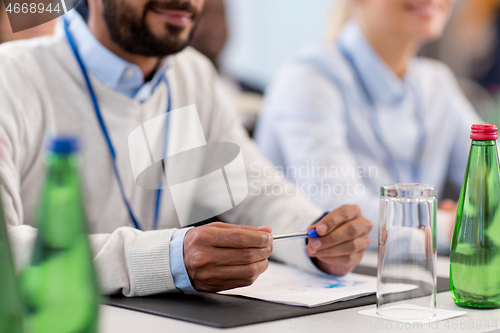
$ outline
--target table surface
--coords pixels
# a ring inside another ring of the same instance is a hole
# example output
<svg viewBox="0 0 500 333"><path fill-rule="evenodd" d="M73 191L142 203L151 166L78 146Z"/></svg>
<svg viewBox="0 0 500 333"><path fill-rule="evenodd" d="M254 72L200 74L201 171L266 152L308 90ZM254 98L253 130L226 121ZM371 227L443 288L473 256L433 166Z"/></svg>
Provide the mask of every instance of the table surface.
<svg viewBox="0 0 500 333"><path fill-rule="evenodd" d="M481 332L494 332L500 328L500 310L473 310L467 309L467 315L435 323L416 326L359 315L358 311L369 309L375 307L373 305L283 320L227 329L219 329L168 318L148 314L105 305L101 305L100 333L159 333L170 332L199 333L221 331L232 333L268 333L305 331L366 332L466 332L470 333ZM443 292L437 294L437 304L438 308L454 310L464 310L453 303L450 292ZM445 257L438 257L437 264L437 275L443 277L449 277L449 259ZM363 258L361 265L375 267L377 262L377 252L367 252Z"/></svg>

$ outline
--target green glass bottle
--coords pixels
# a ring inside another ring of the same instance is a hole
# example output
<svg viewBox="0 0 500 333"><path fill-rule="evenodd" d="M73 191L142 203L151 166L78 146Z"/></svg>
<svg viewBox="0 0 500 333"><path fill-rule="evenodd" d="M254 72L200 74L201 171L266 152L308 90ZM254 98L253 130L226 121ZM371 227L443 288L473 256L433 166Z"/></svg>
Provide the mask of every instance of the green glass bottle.
<svg viewBox="0 0 500 333"><path fill-rule="evenodd" d="M472 142L457 212L451 244L450 259L450 283L451 293L455 303L460 306L474 308L500 308L500 170L496 143L497 135L497 127L493 125L473 125L471 133Z"/></svg>
<svg viewBox="0 0 500 333"><path fill-rule="evenodd" d="M21 295L19 291L18 281L15 273L5 222L4 215L0 199L0 333L23 333L23 316L24 310L21 299Z"/></svg>
<svg viewBox="0 0 500 333"><path fill-rule="evenodd" d="M29 333L83 333L98 332L98 322L99 291L94 271L87 232L78 171L78 141L71 137L59 137L52 140L47 158L48 173L42 194L37 219L38 234L31 265L21 274L21 284L27 308L27 325Z"/></svg>

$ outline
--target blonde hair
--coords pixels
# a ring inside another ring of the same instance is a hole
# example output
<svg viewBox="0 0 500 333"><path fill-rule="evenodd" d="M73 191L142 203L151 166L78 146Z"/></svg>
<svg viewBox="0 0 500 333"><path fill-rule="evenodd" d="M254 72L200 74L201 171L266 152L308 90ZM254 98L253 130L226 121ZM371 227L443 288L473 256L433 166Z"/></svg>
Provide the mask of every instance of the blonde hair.
<svg viewBox="0 0 500 333"><path fill-rule="evenodd" d="M339 33L342 29L346 22L351 18L353 11L353 4L351 0L335 0L335 4L334 6L327 25L327 31L325 37L325 41L328 43L333 43L336 39Z"/></svg>

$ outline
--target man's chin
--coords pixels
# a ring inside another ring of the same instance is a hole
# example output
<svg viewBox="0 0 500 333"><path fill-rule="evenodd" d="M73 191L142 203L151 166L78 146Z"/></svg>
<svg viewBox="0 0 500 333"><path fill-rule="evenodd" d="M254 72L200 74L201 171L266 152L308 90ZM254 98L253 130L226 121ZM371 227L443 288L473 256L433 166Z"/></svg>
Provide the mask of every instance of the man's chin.
<svg viewBox="0 0 500 333"><path fill-rule="evenodd" d="M159 26L159 22L153 22L151 15L146 22L147 32L143 31L147 36L141 40L150 46L146 48L151 50L157 56L160 51L163 51L163 56L166 56L180 52L186 47L187 47L191 38L192 32L194 30L192 24L188 27L181 27L177 25L166 24L164 21Z"/></svg>

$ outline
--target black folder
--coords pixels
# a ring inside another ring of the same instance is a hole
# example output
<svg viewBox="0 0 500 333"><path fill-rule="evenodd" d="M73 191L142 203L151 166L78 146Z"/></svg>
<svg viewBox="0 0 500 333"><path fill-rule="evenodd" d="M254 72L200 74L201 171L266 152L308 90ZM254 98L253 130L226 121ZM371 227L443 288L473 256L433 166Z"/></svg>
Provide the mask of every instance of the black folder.
<svg viewBox="0 0 500 333"><path fill-rule="evenodd" d="M297 317L362 306L376 303L376 296L372 295L312 308L301 307L275 303L239 296L207 293L195 294L172 293L145 297L130 298L118 296L113 296L106 299L105 303L109 305L180 320L218 328L228 328ZM444 278L437 278L437 292L449 291L449 280ZM358 266L354 272L366 275L376 276L376 268Z"/></svg>

